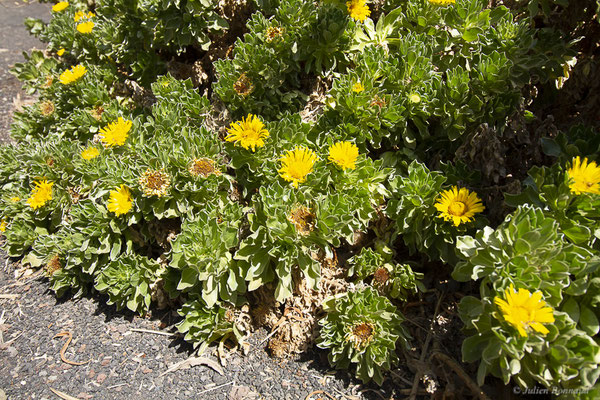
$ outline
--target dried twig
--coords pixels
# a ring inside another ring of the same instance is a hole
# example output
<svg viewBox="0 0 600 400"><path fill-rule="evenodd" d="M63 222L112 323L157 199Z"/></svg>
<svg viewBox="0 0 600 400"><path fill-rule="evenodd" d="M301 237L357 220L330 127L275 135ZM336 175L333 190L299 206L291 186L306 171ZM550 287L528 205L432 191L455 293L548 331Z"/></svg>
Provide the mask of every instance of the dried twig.
<svg viewBox="0 0 600 400"><path fill-rule="evenodd" d="M232 381L218 386L216 386L212 388L207 389L198 393L195 394L197 395L202 394L207 392L215 390L225 386L230 385L235 383L235 381Z"/></svg>
<svg viewBox="0 0 600 400"><path fill-rule="evenodd" d="M65 336L69 337L63 346L60 351L61 360L66 363L68 364L77 366L89 363L90 360L83 362L74 362L67 359L65 355L66 350L68 347L72 339L72 334L67 331L66 331L56 334L53 338L64 336Z"/></svg>
<svg viewBox="0 0 600 400"><path fill-rule="evenodd" d="M421 365L424 361L426 356L431 339L433 326L435 322L444 294L442 293L438 299L432 320L431 320L429 332L428 333L422 350L421 355L419 360ZM413 385L409 396L409 400L415 400L417 395L419 381L423 375L423 370L420 368L418 368L413 381Z"/></svg>
<svg viewBox="0 0 600 400"><path fill-rule="evenodd" d="M146 333L175 337L179 337L182 335L181 334L177 332L173 333L145 329L137 328L133 328L129 330L131 331L129 332L135 332Z"/></svg>
<svg viewBox="0 0 600 400"><path fill-rule="evenodd" d="M13 300L18 298L19 296L19 294L0 294L0 299L9 299Z"/></svg>
<svg viewBox="0 0 600 400"><path fill-rule="evenodd" d="M218 363L212 360L205 357L191 357L187 359L179 362L169 367L167 371L163 372L160 376L162 376L170 372L176 371L176 370L189 367L200 365L204 365L210 367L221 375L224 375L224 371Z"/></svg>
<svg viewBox="0 0 600 400"><path fill-rule="evenodd" d="M457 362L447 355L443 353L436 351L432 353L431 358L436 358L443 362L452 369L472 392L475 396L481 400L490 400L488 397L481 389L469 376L460 366Z"/></svg>
<svg viewBox="0 0 600 400"><path fill-rule="evenodd" d="M311 397L316 394L323 394L333 400L337 400L337 399L328 393L322 390L315 390L307 395L304 400L310 400Z"/></svg>
<svg viewBox="0 0 600 400"><path fill-rule="evenodd" d="M81 400L77 398L64 393L52 388L49 388L52 392L61 398L65 400Z"/></svg>

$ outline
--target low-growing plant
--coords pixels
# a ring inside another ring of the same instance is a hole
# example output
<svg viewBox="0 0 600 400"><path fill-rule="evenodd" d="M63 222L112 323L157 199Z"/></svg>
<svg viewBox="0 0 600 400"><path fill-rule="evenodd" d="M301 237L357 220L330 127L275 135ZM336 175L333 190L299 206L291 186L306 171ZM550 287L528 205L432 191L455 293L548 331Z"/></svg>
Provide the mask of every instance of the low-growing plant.
<svg viewBox="0 0 600 400"><path fill-rule="evenodd" d="M396 346L407 347L410 336L402 325L403 317L386 297L379 296L373 288L366 288L361 290L346 293L329 299L324 302L323 307L327 313L326 317L319 321L321 328L317 346L329 350L328 358L331 365L337 368L348 369L351 364L356 364L356 376L364 382L372 380L381 385L383 381L383 373L390 370L398 361L396 353Z"/></svg>

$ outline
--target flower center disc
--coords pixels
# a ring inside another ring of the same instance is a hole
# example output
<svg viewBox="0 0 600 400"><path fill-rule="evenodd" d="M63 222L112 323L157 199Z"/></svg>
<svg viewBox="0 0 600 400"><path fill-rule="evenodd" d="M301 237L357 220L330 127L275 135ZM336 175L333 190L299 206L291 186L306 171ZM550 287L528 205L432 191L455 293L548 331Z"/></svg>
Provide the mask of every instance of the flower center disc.
<svg viewBox="0 0 600 400"><path fill-rule="evenodd" d="M454 216L461 216L465 213L467 208L465 204L463 202L455 201L449 205L448 209L448 213Z"/></svg>

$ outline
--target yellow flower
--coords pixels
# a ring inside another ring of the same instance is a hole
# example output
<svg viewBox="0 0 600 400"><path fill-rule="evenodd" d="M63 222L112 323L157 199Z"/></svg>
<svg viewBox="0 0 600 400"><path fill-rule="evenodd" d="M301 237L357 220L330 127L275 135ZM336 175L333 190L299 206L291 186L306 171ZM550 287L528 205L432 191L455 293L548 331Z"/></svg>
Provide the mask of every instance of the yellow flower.
<svg viewBox="0 0 600 400"><path fill-rule="evenodd" d="M305 148L298 147L293 150L289 151L283 156L280 159L282 166L278 171L281 177L287 181L292 182L293 186L297 188L299 183L301 183L305 181L308 174L312 172L312 168L317 159L316 155L312 150Z"/></svg>
<svg viewBox="0 0 600 400"><path fill-rule="evenodd" d="M60 82L64 85L67 85L77 81L87 72L86 68L82 65L72 66L70 70L65 70L59 77Z"/></svg>
<svg viewBox="0 0 600 400"><path fill-rule="evenodd" d="M437 210L441 213L440 218L443 218L447 221L453 221L454 225L458 226L462 223L468 222L472 220L475 213L482 212L485 208L475 192L471 193L467 188L459 188L454 186L449 190L442 192L441 197L437 199L435 206Z"/></svg>
<svg viewBox="0 0 600 400"><path fill-rule="evenodd" d="M358 21L363 22L371 13L368 6L365 0L351 0L346 2L347 8L349 13L352 18Z"/></svg>
<svg viewBox="0 0 600 400"><path fill-rule="evenodd" d="M87 22L79 23L76 28L78 32L85 34L91 33L95 24L91 21L85 21Z"/></svg>
<svg viewBox="0 0 600 400"><path fill-rule="evenodd" d="M16 203L20 201L21 200L20 197L16 196L12 197L10 199L11 202Z"/></svg>
<svg viewBox="0 0 600 400"><path fill-rule="evenodd" d="M110 196L107 207L109 211L115 213L117 216L128 213L131 209L133 205L131 194L129 190L125 185L121 185L118 189L110 191Z"/></svg>
<svg viewBox="0 0 600 400"><path fill-rule="evenodd" d="M81 157L85 160L90 160L95 158L100 154L99 150L95 147L89 147L81 152Z"/></svg>
<svg viewBox="0 0 600 400"><path fill-rule="evenodd" d="M353 85L352 90L357 93L364 91L364 87L361 82L358 82Z"/></svg>
<svg viewBox="0 0 600 400"><path fill-rule="evenodd" d="M431 4L443 6L451 4L455 4L456 0L428 0Z"/></svg>
<svg viewBox="0 0 600 400"><path fill-rule="evenodd" d="M53 12L60 12L67 8L69 5L70 4L66 1L61 1L53 6L52 9Z"/></svg>
<svg viewBox="0 0 600 400"><path fill-rule="evenodd" d="M82 11L79 11L75 13L74 17L74 21L77 22L83 19L90 19L96 16L95 15L95 14L91 12L86 13Z"/></svg>
<svg viewBox="0 0 600 400"><path fill-rule="evenodd" d="M32 191L27 203L32 209L36 209L44 206L48 201L52 200L52 190L53 182L49 182L45 179L34 183L36 187Z"/></svg>
<svg viewBox="0 0 600 400"><path fill-rule="evenodd" d="M516 328L522 337L526 337L528 328L545 335L550 331L542 324L554 322L553 309L547 305L542 299L542 293L538 291L532 294L528 290L521 288L517 292L511 283L509 290L507 289L504 294L505 300L499 297L495 297L494 302L500 309L503 315L504 320Z"/></svg>
<svg viewBox="0 0 600 400"><path fill-rule="evenodd" d="M65 49L64 48L60 48L57 52L58 57L59 56L63 56L65 52Z"/></svg>
<svg viewBox="0 0 600 400"><path fill-rule="evenodd" d="M571 181L569 184L570 189L574 194L591 193L600 194L600 169L594 161L588 163L587 157L581 162L579 155L573 159L573 165L567 172Z"/></svg>
<svg viewBox="0 0 600 400"><path fill-rule="evenodd" d="M339 142L332 145L329 150L329 155L328 159L344 169L355 169L355 163L358 156L359 155L358 148L356 145L348 141Z"/></svg>
<svg viewBox="0 0 600 400"><path fill-rule="evenodd" d="M111 123L107 126L101 129L100 130L100 137L103 144L108 147L112 147L117 145L120 146L124 144L128 136L128 132L129 132L132 126L132 121L125 120L120 116L117 121Z"/></svg>
<svg viewBox="0 0 600 400"><path fill-rule="evenodd" d="M145 196L151 196L156 195L157 197L161 197L166 195L171 182L171 178L162 170L154 170L147 169L139 179L139 183L143 191Z"/></svg>
<svg viewBox="0 0 600 400"><path fill-rule="evenodd" d="M264 124L260 120L260 119L252 114L249 114L246 118L231 124L229 130L228 128L229 135L225 137L225 141L238 143L246 149L251 148L254 152L256 148L264 146L264 139L269 136L269 132L264 128Z"/></svg>
<svg viewBox="0 0 600 400"><path fill-rule="evenodd" d="M3 218L0 223L0 232L5 232L7 227L7 223Z"/></svg>

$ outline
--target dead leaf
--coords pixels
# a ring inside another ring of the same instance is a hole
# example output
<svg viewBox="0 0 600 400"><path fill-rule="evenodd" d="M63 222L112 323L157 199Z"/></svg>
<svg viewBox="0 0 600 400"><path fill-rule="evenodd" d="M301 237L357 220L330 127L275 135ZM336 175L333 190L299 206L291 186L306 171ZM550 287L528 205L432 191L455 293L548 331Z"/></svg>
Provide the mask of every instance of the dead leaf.
<svg viewBox="0 0 600 400"><path fill-rule="evenodd" d="M187 359L177 363L173 365L166 371L161 374L162 376L170 372L176 371L176 370L188 368L199 365L204 365L210 367L221 375L224 375L224 372L220 365L215 361L204 357L191 357Z"/></svg>
<svg viewBox="0 0 600 400"><path fill-rule="evenodd" d="M61 398L65 400L81 400L77 398L69 395L52 388L49 388L52 392Z"/></svg>

